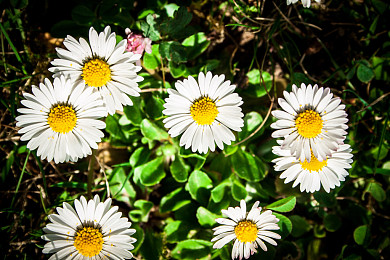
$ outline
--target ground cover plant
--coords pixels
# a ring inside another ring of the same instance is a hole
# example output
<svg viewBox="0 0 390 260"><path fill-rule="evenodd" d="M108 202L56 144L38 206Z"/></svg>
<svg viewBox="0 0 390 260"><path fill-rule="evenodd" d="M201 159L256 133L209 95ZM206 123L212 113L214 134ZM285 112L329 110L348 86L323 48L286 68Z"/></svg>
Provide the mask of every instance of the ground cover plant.
<svg viewBox="0 0 390 260"><path fill-rule="evenodd" d="M1 259L246 259L385 259L390 255L389 178L390 174L389 133L390 4L384 0L292 0L140 1L130 0L76 1L2 0L0 27L1 52L0 77L1 103L0 148L0 217Z"/></svg>

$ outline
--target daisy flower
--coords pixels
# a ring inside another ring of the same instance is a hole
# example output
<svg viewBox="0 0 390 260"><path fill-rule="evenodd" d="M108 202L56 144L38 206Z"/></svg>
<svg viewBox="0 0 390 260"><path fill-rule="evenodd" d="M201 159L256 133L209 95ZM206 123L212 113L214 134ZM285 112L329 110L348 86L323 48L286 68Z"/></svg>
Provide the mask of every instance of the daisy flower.
<svg viewBox="0 0 390 260"><path fill-rule="evenodd" d="M230 129L236 131L240 131L244 124L243 117L240 106L243 102L241 97L237 93L233 93L236 87L235 85L231 85L229 80L224 82L225 75L213 76L210 71L205 76L202 71L198 77L198 82L191 76L175 84L176 90L172 89L168 89L169 97L165 101L163 113L168 116L163 122L166 128L170 128L169 133L173 138L183 133L180 139L180 146L185 146L186 150L191 146L193 152L207 153L209 149L215 151L215 142L220 149L224 149L224 143L229 145L235 140L235 136Z"/></svg>
<svg viewBox="0 0 390 260"><path fill-rule="evenodd" d="M108 198L105 202L100 202L99 196L95 195L94 199L87 201L82 195L80 200L76 199L74 203L75 208L64 201L63 207L56 207L58 214L52 214L47 217L52 223L47 224L43 230L46 234L41 237L43 240L48 241L43 248L43 254L50 254L54 253L48 260L61 259L130 259L134 256L128 251L134 249L132 243L137 242L135 238L131 237L137 230L128 228L132 225L126 217L121 217L122 213L118 211L118 206L111 207L112 198Z"/></svg>
<svg viewBox="0 0 390 260"><path fill-rule="evenodd" d="M311 0L302 0L302 3L303 7L308 8L309 8L311 4ZM287 5L294 4L299 1L297 0L287 0ZM315 0L315 2L319 3L322 1L320 0Z"/></svg>
<svg viewBox="0 0 390 260"><path fill-rule="evenodd" d="M32 85L32 94L28 93L23 94L25 99L20 102L27 108L19 108L18 112L22 114L16 118L16 126L20 127L21 141L25 141L29 140L27 146L31 151L37 149L37 155L43 159L47 158L48 162L54 159L54 163L61 163L65 161L75 161L92 153L91 148L96 149L98 148L97 144L104 135L99 129L105 128L105 123L97 119L106 115L106 111L100 104L98 93L93 93L92 88L86 89L80 86L72 88L71 82L63 77L55 78L53 84L47 79L37 87Z"/></svg>
<svg viewBox="0 0 390 260"><path fill-rule="evenodd" d="M274 154L281 156L273 160L275 164L274 168L277 171L283 171L280 177L281 179L285 179L284 183L288 183L294 180L293 188L300 184L300 191L312 192L319 191L322 185L325 191L329 193L331 188L332 190L336 186L340 186L340 181L344 181L346 176L348 176L346 169L351 168L352 159L353 155L351 153L352 150L348 144L344 144L339 146L338 150L331 155L333 156L322 161L317 160L317 159L312 152L310 162L305 159L304 161L298 160L293 156L291 156L290 150L280 147L282 146L274 146L272 150ZM277 142L281 145L281 140Z"/></svg>
<svg viewBox="0 0 390 260"><path fill-rule="evenodd" d="M55 78L62 74L67 75L73 80L75 85L82 85L88 87L99 93L102 99L102 103L106 108L108 113L112 115L116 110L123 111L123 105L131 105L133 104L128 95L133 96L139 96L139 88L137 83L144 79L136 74L142 68L134 63L139 60L142 55L125 51L127 44L127 39L123 40L116 45L116 37L115 33L111 33L111 29L108 25L99 35L95 29L91 27L89 31L89 43L81 37L78 41L71 36L67 36L63 43L67 49L56 48L59 59L54 59L51 63L54 67L49 68L49 71L53 72Z"/></svg>
<svg viewBox="0 0 390 260"><path fill-rule="evenodd" d="M210 241L215 243L212 248L219 249L221 248L226 244L233 240L232 259L238 258L240 259L244 258L247 259L252 255L258 251L256 249L258 246L265 251L267 251L267 246L263 241L275 246L277 245L274 239L281 239L280 235L269 230L280 230L279 226L276 223L280 220L273 215L271 209L261 213L261 207L258 207L259 203L258 201L255 202L251 210L247 214L245 201L241 199L240 207L230 207L226 210L222 210L222 214L229 218L220 218L216 219L216 222L222 225L213 229L215 237Z"/></svg>
<svg viewBox="0 0 390 260"><path fill-rule="evenodd" d="M313 88L310 84L306 87L302 82L300 89L295 85L292 86L292 93L283 92L285 99L279 97L278 102L284 111L278 110L272 111L272 115L278 119L275 123L271 124L271 128L278 129L272 133L272 138L285 137L281 148L288 148L297 159L310 161L312 157L311 151L318 160L322 161L332 156L332 151L336 151L339 145L343 144L348 126L345 124L348 122L347 115L345 111L345 105L341 104L341 99L332 95L329 88L319 88L315 84Z"/></svg>

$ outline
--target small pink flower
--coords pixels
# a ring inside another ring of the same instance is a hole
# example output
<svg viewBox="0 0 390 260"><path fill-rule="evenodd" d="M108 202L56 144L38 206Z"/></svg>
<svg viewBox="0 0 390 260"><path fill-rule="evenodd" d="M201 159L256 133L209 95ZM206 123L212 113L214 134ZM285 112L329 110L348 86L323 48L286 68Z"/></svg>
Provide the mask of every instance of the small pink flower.
<svg viewBox="0 0 390 260"><path fill-rule="evenodd" d="M127 35L127 44L126 51L127 51L142 55L145 50L148 54L152 53L151 44L151 39L144 37L140 34L135 34L128 28L127 27L125 31Z"/></svg>

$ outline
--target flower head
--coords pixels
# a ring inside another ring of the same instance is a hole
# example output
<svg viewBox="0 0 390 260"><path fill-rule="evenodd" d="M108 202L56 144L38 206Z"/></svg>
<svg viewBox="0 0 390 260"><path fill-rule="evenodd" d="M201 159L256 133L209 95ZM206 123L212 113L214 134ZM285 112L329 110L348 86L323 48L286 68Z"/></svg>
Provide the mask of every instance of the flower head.
<svg viewBox="0 0 390 260"><path fill-rule="evenodd" d="M183 133L180 142L180 146L185 146L186 150L191 146L193 152L207 153L208 150L215 151L215 142L219 148L223 149L225 143L229 145L236 139L230 128L235 131L240 131L243 126L243 115L240 106L243 103L241 97L237 93L233 93L236 87L235 85L231 85L229 80L224 82L225 76L212 76L211 71L205 75L201 72L198 77L198 82L191 76L175 84L176 90L172 89L168 89L169 97L165 101L163 113L168 116L164 121L166 128L170 128L169 133L173 138Z"/></svg>
<svg viewBox="0 0 390 260"><path fill-rule="evenodd" d="M72 88L71 82L63 77L55 78L53 84L47 79L45 79L45 84L41 83L38 87L32 85L32 90L33 94L27 93L22 94L26 98L20 102L27 108L19 108L18 112L22 114L16 118L16 125L21 128L19 131L22 141L30 140L26 146L31 150L37 149L37 155L44 159L50 161L54 159L55 163L67 161L75 161L92 153L91 147L97 150L97 144L104 135L99 129L105 128L105 123L97 119L106 115L105 109L101 107L98 94L89 89L79 86Z"/></svg>
<svg viewBox="0 0 390 260"><path fill-rule="evenodd" d="M267 251L267 247L264 241L272 245L276 246L277 244L274 239L281 239L280 235L269 230L280 230L279 226L276 223L280 220L273 215L271 209L261 213L261 207L258 207L259 203L257 200L248 214L246 210L246 204L244 200L241 200L240 207L230 207L226 210L222 210L222 214L229 218L220 218L216 219L216 222L222 225L213 229L215 237L210 241L215 242L213 248L219 249L234 239L234 243L232 251L232 259L238 258L240 259L244 258L247 259L257 251L258 246L265 251Z"/></svg>
<svg viewBox="0 0 390 260"><path fill-rule="evenodd" d="M41 238L49 242L44 245L43 253L48 254L54 253L50 259L130 259L134 256L128 251L134 249L133 243L137 240L131 236L136 232L135 229L130 229L131 223L119 212L117 206L111 208L112 201L109 197L105 202L100 202L99 196L95 195L94 199L87 201L82 195L80 200L75 199L74 208L64 201L63 207L57 207L58 214L52 214L47 217L52 223L47 224L43 230L46 234Z"/></svg>
<svg viewBox="0 0 390 260"><path fill-rule="evenodd" d="M295 85L292 86L292 93L283 92L285 99L279 97L278 102L284 111L278 110L271 112L278 120L270 126L277 130L273 132L272 137L276 138L283 137L282 149L287 148L297 159L310 161L313 153L315 158L321 161L332 156L332 151L336 151L343 142L345 138L348 120L345 110L345 105L341 104L341 99L333 96L329 88L319 88L315 84L313 88L310 84L306 87L302 82L300 89Z"/></svg>
<svg viewBox="0 0 390 260"><path fill-rule="evenodd" d="M130 52L125 52L127 39L124 39L116 45L116 38L115 33L111 33L111 29L108 25L99 35L95 29L91 27L89 31L89 43L81 37L78 41L71 36L67 36L63 43L67 49L56 48L59 59L55 59L51 63L54 67L49 68L49 71L54 72L54 77L58 77L62 74L71 78L75 85L80 85L92 88L94 92L98 92L102 99L101 103L105 106L108 114L114 114L116 110L123 111L123 105L132 105L132 102L128 95L133 96L139 96L139 88L137 83L144 79L136 74L142 68L135 65L135 62L140 59L141 55Z"/></svg>
<svg viewBox="0 0 390 260"><path fill-rule="evenodd" d="M283 171L280 177L281 179L285 179L284 183L288 183L294 180L293 187L295 187L300 183L300 190L313 193L320 190L321 186L323 187L325 191L329 193L331 188L332 190L336 186L340 186L340 181L344 181L346 176L348 176L346 169L351 168L352 161L353 163L350 145L344 144L339 146L338 150L332 153L332 156L322 161L317 160L313 153L311 153L311 160L307 161L306 159L302 161L292 156L289 150L280 146L274 146L272 150L274 154L281 156L273 160L275 169L277 171ZM281 140L277 142L281 145Z"/></svg>
<svg viewBox="0 0 390 260"><path fill-rule="evenodd" d="M131 52L142 55L145 50L148 54L152 53L151 44L152 42L150 38L144 37L140 34L136 34L132 32L129 28L126 28L127 40L127 44L126 51Z"/></svg>

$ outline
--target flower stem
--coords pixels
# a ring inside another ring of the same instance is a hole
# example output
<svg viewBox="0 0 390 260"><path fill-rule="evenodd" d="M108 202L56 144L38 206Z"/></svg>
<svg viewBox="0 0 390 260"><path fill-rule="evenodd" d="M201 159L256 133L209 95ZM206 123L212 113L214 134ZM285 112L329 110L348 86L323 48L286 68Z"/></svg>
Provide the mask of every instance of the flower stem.
<svg viewBox="0 0 390 260"><path fill-rule="evenodd" d="M93 149L90 158L88 174L87 181L87 195L89 199L92 199L92 185L94 178L94 167L96 159L96 151L97 150Z"/></svg>

